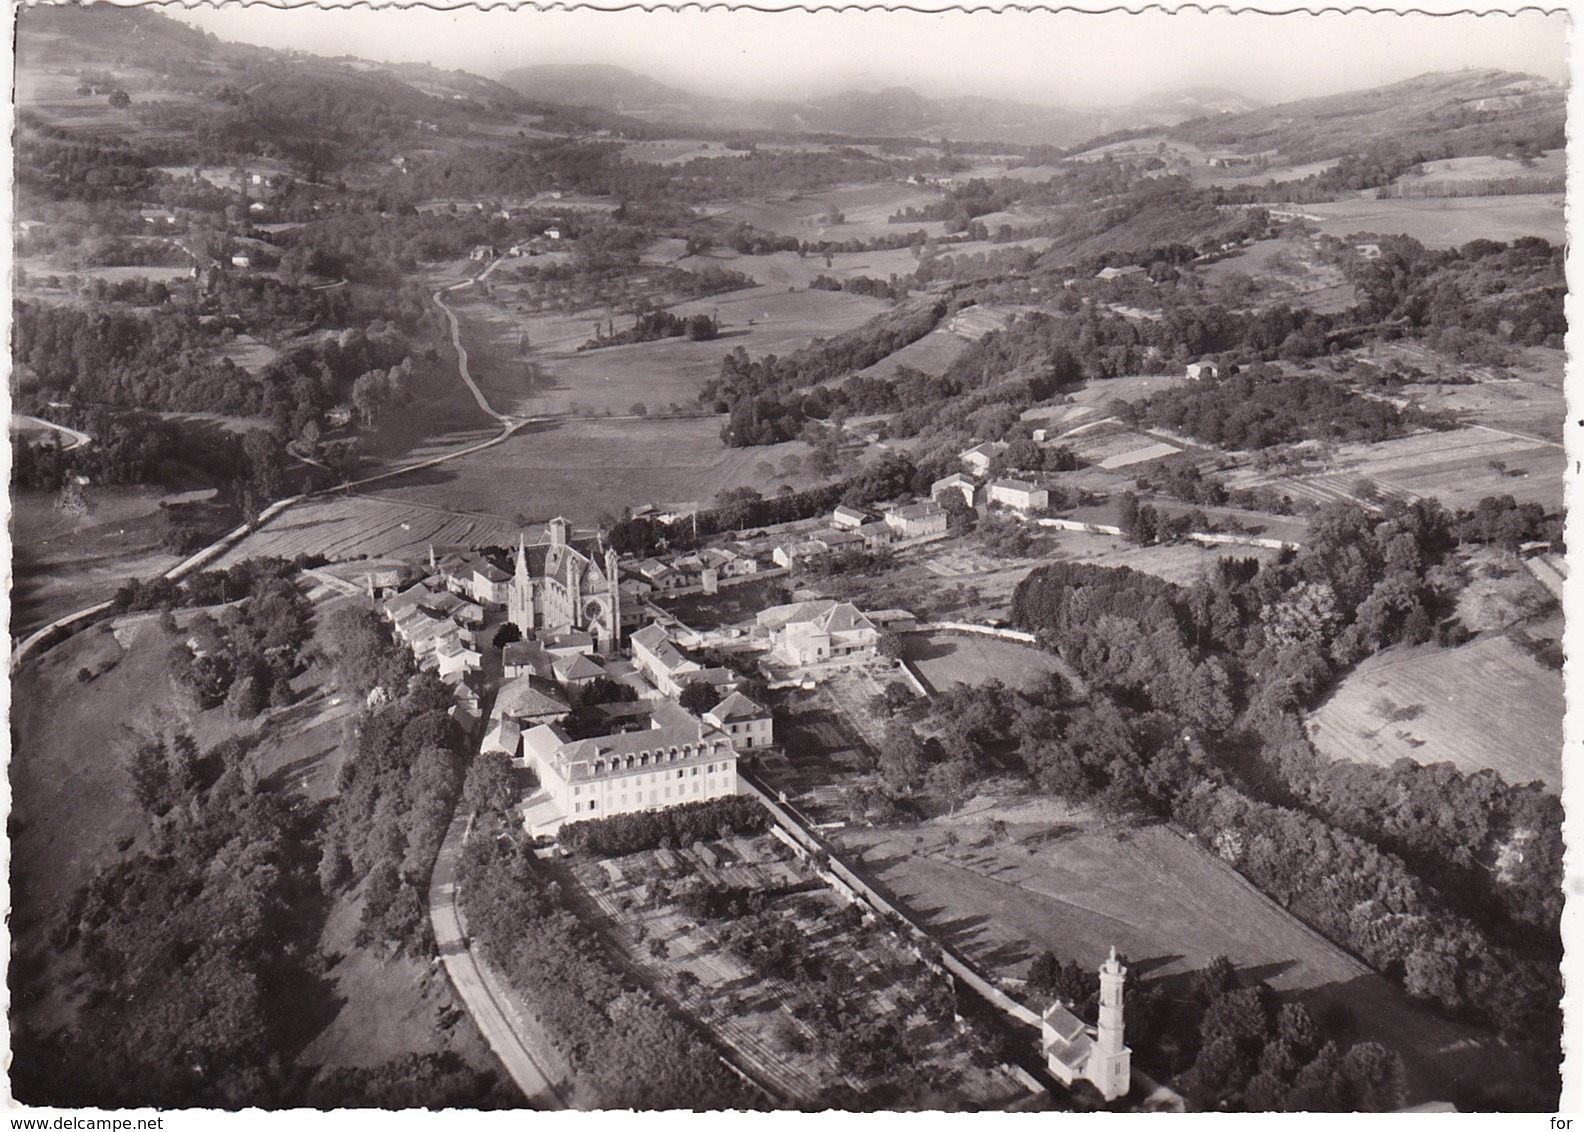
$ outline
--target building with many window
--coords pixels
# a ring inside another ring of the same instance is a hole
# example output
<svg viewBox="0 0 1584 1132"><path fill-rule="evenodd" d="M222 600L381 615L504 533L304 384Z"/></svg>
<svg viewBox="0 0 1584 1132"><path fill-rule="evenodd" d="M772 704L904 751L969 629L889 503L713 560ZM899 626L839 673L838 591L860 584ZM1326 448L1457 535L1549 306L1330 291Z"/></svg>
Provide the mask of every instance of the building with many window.
<svg viewBox="0 0 1584 1132"><path fill-rule="evenodd" d="M557 723L536 727L523 734L521 765L536 771L541 787L524 805L525 823L531 835L554 834L564 822L607 817L737 794L737 755L729 735L711 722L696 718L673 702L656 702L646 728L575 740Z"/></svg>

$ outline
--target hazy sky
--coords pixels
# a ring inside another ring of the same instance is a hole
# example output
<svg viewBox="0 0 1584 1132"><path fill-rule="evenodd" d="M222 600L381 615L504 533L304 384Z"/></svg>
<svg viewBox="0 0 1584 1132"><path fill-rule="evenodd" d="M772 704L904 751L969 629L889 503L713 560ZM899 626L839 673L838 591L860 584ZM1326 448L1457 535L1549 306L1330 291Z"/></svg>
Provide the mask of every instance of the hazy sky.
<svg viewBox="0 0 1584 1132"><path fill-rule="evenodd" d="M1431 17L1363 14L1309 16L1034 13L792 12L612 12L275 9L257 5L169 12L225 38L328 55L350 54L378 60L418 60L495 77L513 67L541 63L612 63L696 92L773 97L851 87L870 89L902 84L931 95L970 93L1048 102L1104 104L1191 85L1222 86L1261 100L1276 101L1372 86L1429 71L1476 66L1525 71L1564 81L1567 73L1567 20L1561 15Z"/></svg>

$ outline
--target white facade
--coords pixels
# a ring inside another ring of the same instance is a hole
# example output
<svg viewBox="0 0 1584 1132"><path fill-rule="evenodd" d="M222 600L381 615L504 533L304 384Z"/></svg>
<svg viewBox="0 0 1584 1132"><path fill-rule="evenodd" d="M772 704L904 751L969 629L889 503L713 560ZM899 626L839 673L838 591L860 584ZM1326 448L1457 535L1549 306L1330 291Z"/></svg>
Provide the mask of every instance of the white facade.
<svg viewBox="0 0 1584 1132"><path fill-rule="evenodd" d="M649 729L574 741L557 725L535 727L523 736L523 762L537 772L543 790L559 816L542 822L536 832L553 832L562 822L594 819L735 795L737 791L737 757L729 735L692 717L674 703L657 705Z"/></svg>
<svg viewBox="0 0 1584 1132"><path fill-rule="evenodd" d="M1016 480L997 480L990 484L988 490L988 498L990 502L997 503L1023 511L1042 510L1048 506L1049 498L1047 489L1026 481Z"/></svg>

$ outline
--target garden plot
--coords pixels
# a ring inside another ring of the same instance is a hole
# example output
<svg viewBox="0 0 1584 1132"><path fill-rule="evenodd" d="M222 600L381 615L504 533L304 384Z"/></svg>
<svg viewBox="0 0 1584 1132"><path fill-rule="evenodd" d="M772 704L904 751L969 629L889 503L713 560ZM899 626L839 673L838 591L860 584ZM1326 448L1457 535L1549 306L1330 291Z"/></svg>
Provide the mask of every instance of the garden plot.
<svg viewBox="0 0 1584 1132"><path fill-rule="evenodd" d="M1310 718L1310 730L1315 746L1327 756L1387 767L1401 757L1425 764L1450 762L1466 773L1492 768L1511 784L1540 780L1551 790L1561 789L1564 699L1561 674L1542 666L1505 635L1492 635L1449 650L1430 645L1390 649L1366 660L1345 679L1337 691Z"/></svg>
<svg viewBox="0 0 1584 1132"><path fill-rule="evenodd" d="M673 997L756 1077L769 1082L799 1106L818 1106L858 1097L882 1107L975 1109L1003 1106L1026 1094L1007 1070L976 1066L971 1043L952 1019L945 985L897 940L786 859L786 850L770 836L758 836L641 853L606 861L577 859L571 867L575 901L589 903L628 964L668 997Z"/></svg>

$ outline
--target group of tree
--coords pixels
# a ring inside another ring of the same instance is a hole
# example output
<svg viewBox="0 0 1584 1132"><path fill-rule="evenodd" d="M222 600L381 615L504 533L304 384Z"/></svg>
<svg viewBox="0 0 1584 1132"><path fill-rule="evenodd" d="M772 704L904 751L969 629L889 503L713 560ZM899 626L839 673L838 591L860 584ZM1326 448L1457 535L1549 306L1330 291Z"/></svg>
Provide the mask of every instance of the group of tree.
<svg viewBox="0 0 1584 1132"><path fill-rule="evenodd" d="M654 811L644 811L568 823L562 827L557 840L569 849L601 856L621 856L665 846L687 847L696 841L760 833L768 826L768 814L756 800L745 796L732 796L685 804Z"/></svg>
<svg viewBox="0 0 1584 1132"><path fill-rule="evenodd" d="M720 376L701 387L699 402L732 416L721 435L731 447L777 443L798 435L810 405L803 391L831 378L844 376L872 365L934 329L949 311L949 303L940 299L922 299L902 304L858 327L828 340L817 340L783 359L772 355L753 361L740 347L723 358Z"/></svg>
<svg viewBox="0 0 1584 1132"><path fill-rule="evenodd" d="M224 704L238 719L253 719L267 706L283 707L295 699L291 682L307 665L303 651L312 634L312 608L294 581L287 577L266 577L254 582L246 599L224 608L218 618L202 610L187 625L185 638L172 643L175 680L193 694L202 709ZM175 617L167 610L164 616L169 629L175 636Z"/></svg>

